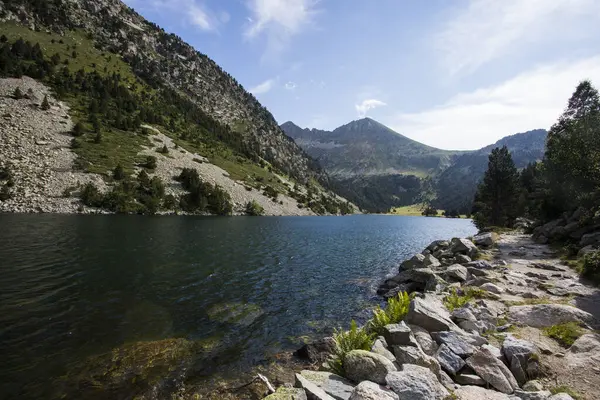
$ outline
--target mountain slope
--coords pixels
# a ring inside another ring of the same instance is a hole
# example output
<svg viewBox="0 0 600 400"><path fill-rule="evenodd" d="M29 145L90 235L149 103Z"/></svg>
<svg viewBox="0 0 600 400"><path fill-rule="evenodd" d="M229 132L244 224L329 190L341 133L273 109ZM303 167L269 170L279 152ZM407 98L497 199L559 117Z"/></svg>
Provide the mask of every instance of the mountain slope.
<svg viewBox="0 0 600 400"><path fill-rule="evenodd" d="M283 124L282 128L287 135L291 137L311 156L316 159L331 176L337 179L342 179L359 176L386 175L395 175L400 174L420 176L425 176L433 174L447 167L458 152L437 149L412 140L369 118L365 118L347 124L338 128L331 132L326 131L303 129L290 122Z"/></svg>
<svg viewBox="0 0 600 400"><path fill-rule="evenodd" d="M543 159L547 131L539 129L505 137L493 144L476 151L465 154L457 158L452 165L441 173L437 180L436 187L437 198L434 203L437 208L448 210L458 210L462 213L470 213L472 203L477 187L487 168L489 155L494 148L506 145L510 151L517 168L524 168L528 163Z"/></svg>
<svg viewBox="0 0 600 400"><path fill-rule="evenodd" d="M332 185L336 191L369 211L384 212L393 207L423 202L431 202L438 208L449 210L459 210L463 213L469 213L476 188L487 167L488 156L493 148L507 145L513 156L517 167L521 168L543 156L546 134L545 130L537 130L505 137L494 144L476 151L446 151L427 146L399 134L372 119L367 118L344 125L330 132L316 129L303 129L288 121L281 128L300 145L307 153L320 162L332 179Z"/></svg>
<svg viewBox="0 0 600 400"><path fill-rule="evenodd" d="M207 185L194 185L201 193L182 194L180 201L194 199L193 212L204 212L207 201L222 202L228 199L214 184L234 194L233 199L256 198L268 209L278 209L269 202L297 204L296 212L336 213L349 211L348 205L318 184L327 180L317 166L277 125L271 114L249 93L210 59L143 18L118 0L51 0L16 0L9 3L0 2L0 77L31 76L51 88L51 93L69 106L74 128L69 133L67 125L60 127L62 134L71 133L71 150L77 157L71 168L88 173L100 174L109 186L103 198L92 191L93 205L119 212L137 212L171 210L178 204L191 207L189 201L177 203L171 196L179 192L182 184L174 179L181 173L182 163L172 170L165 171L163 167L172 158L188 157ZM44 111L39 93L26 93L26 101L9 102L26 118L27 108ZM205 162L218 167L231 182L215 178L214 169L201 167ZM0 159L0 170L5 171L12 159ZM1 189L10 193L15 182L8 180ZM149 186L148 178L164 179L154 188ZM235 213L243 213L245 204L233 204ZM129 181L142 172L149 174L136 183ZM69 193L83 191L76 185Z"/></svg>

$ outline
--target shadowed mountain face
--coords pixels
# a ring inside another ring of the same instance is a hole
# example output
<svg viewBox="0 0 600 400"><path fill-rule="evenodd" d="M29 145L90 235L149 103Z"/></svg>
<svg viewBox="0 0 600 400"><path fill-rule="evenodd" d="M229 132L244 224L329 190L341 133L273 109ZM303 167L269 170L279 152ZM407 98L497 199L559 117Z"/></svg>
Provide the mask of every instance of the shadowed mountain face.
<svg viewBox="0 0 600 400"><path fill-rule="evenodd" d="M303 129L289 121L281 126L285 133L294 139L298 145L319 162L332 179L332 184L338 193L350 199L368 211L381 212L393 207L431 200L439 209L460 209L464 212L469 212L476 188L487 167L487 158L492 149L499 146L507 145L519 169L531 162L541 159L543 155L546 135L546 130L536 130L506 137L494 144L476 151L447 151L425 145L408 138L369 118L365 118L342 126L332 131L312 129Z"/></svg>
<svg viewBox="0 0 600 400"><path fill-rule="evenodd" d="M455 156L461 153L433 148L412 140L369 118L365 118L350 123L331 131L303 129L290 122L283 123L282 128L286 134L294 139L309 155L318 160L324 169L333 177L337 179L344 179L377 175L406 175L425 176L434 174L448 167Z"/></svg>

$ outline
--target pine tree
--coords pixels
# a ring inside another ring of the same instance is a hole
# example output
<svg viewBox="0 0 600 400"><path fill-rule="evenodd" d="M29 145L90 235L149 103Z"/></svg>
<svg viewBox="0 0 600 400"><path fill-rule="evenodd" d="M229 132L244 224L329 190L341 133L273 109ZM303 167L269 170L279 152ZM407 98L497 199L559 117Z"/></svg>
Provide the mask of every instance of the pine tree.
<svg viewBox="0 0 600 400"><path fill-rule="evenodd" d="M495 148L489 156L488 168L475 196L474 207L475 216L474 221L478 228L493 226L510 227L518 215L518 203L520 192L519 175L511 156L506 146L499 148Z"/></svg>
<svg viewBox="0 0 600 400"><path fill-rule="evenodd" d="M577 87L569 101L566 109L557 122L550 130L548 136L544 164L546 171L546 179L550 186L549 190L555 214L583 205L587 205L594 202L598 194L594 192L600 188L600 97L597 90L593 87L589 81L583 81Z"/></svg>
<svg viewBox="0 0 600 400"><path fill-rule="evenodd" d="M50 105L48 100L47 95L45 95L43 100L41 104L41 109L45 111L50 109Z"/></svg>
<svg viewBox="0 0 600 400"><path fill-rule="evenodd" d="M13 95L14 99L19 100L23 98L23 94L20 88L18 86L14 91Z"/></svg>
<svg viewBox="0 0 600 400"><path fill-rule="evenodd" d="M113 178L116 180L121 180L125 179L126 175L124 169L121 164L118 164L113 171Z"/></svg>

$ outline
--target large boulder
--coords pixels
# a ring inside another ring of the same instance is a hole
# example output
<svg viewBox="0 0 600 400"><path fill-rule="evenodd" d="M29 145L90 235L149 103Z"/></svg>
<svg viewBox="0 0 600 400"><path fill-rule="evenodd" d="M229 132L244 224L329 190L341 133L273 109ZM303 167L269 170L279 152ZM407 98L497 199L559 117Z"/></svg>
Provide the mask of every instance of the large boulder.
<svg viewBox="0 0 600 400"><path fill-rule="evenodd" d="M565 393L557 393L549 398L548 400L575 400L569 394Z"/></svg>
<svg viewBox="0 0 600 400"><path fill-rule="evenodd" d="M397 361L396 360L395 357L388 348L385 339L382 337L380 337L375 340L371 349L371 352L382 355L383 356L389 360L393 362Z"/></svg>
<svg viewBox="0 0 600 400"><path fill-rule="evenodd" d="M468 279L469 273L467 268L459 264L453 264L444 271L444 275L445 279L451 282L463 282Z"/></svg>
<svg viewBox="0 0 600 400"><path fill-rule="evenodd" d="M486 291L496 294L501 294L505 292L505 289L498 286L492 283L491 283L488 282L481 285L480 288Z"/></svg>
<svg viewBox="0 0 600 400"><path fill-rule="evenodd" d="M494 268L492 264L485 260L475 260L477 261L472 261L466 264L467 268L471 267L472 268L483 270L491 270Z"/></svg>
<svg viewBox="0 0 600 400"><path fill-rule="evenodd" d="M349 399L350 400L399 400L399 396L392 391L375 383L368 381L363 381L357 386L356 386Z"/></svg>
<svg viewBox="0 0 600 400"><path fill-rule="evenodd" d="M386 325L384 329L383 335L385 339L388 346L398 345L405 346L418 346L418 343L415 338L411 330L404 321L399 322L401 323Z"/></svg>
<svg viewBox="0 0 600 400"><path fill-rule="evenodd" d="M508 395L491 390L476 386L463 386L456 389L454 393L457 400L510 400L510 397Z"/></svg>
<svg viewBox="0 0 600 400"><path fill-rule="evenodd" d="M445 371L452 376L456 375L466 364L461 357L457 355L447 346L444 344L439 347L439 348L435 355L435 357L444 371Z"/></svg>
<svg viewBox="0 0 600 400"><path fill-rule="evenodd" d="M545 390L533 392L526 391L520 390L516 390L513 395L522 400L548 400L552 395L553 394L549 391Z"/></svg>
<svg viewBox="0 0 600 400"><path fill-rule="evenodd" d="M469 374L465 373L466 374L460 374L455 376L455 380L457 384L464 385L485 386L488 384L482 378L478 376L473 374Z"/></svg>
<svg viewBox="0 0 600 400"><path fill-rule="evenodd" d="M302 370L300 374L296 374L296 387L301 387L306 390L309 400L313 399L322 400L329 400L333 399L342 400L347 400L350 396L355 386L351 382L344 378L331 372ZM323 393L328 396L323 397Z"/></svg>
<svg viewBox="0 0 600 400"><path fill-rule="evenodd" d="M418 365L427 368L431 371L438 377L440 376L441 368L439 362L434 357L426 355L420 348L408 346L391 346L398 364L403 365L411 364L414 365Z"/></svg>
<svg viewBox="0 0 600 400"><path fill-rule="evenodd" d="M497 390L503 393L510 394L514 392L519 386L516 380L508 368L488 350L484 349L477 349L472 356L467 359L466 362L469 367L475 371L475 373L487 382Z"/></svg>
<svg viewBox="0 0 600 400"><path fill-rule="evenodd" d="M467 338L465 335L462 335L457 332L446 331L444 332L435 332L431 334L433 338L440 346L445 345L454 353L460 357L465 358L471 356L475 350L475 347L470 343L466 341L472 337Z"/></svg>
<svg viewBox="0 0 600 400"><path fill-rule="evenodd" d="M414 336L420 347L424 353L430 356L434 355L438 348L437 343L433 339L430 334L427 330L419 326L413 325L409 325Z"/></svg>
<svg viewBox="0 0 600 400"><path fill-rule="evenodd" d="M478 246L483 246L488 247L493 245L495 241L494 242L494 238L493 233L489 232L487 233L483 233L479 235L474 236L473 238L473 242Z"/></svg>
<svg viewBox="0 0 600 400"><path fill-rule="evenodd" d="M569 322L581 322L592 326L596 323L594 317L589 313L571 306L560 304L540 304L534 305L513 306L509 308L509 319L516 323L531 326L537 328L542 328L564 323Z"/></svg>
<svg viewBox="0 0 600 400"><path fill-rule="evenodd" d="M592 232L594 233L590 233L583 235L579 243L580 247L584 247L590 245L596 245L600 244L600 232Z"/></svg>
<svg viewBox="0 0 600 400"><path fill-rule="evenodd" d="M303 346L294 353L294 355L300 358L308 360L311 363L324 363L335 350L335 340L331 337L326 337L311 343L307 344Z"/></svg>
<svg viewBox="0 0 600 400"><path fill-rule="evenodd" d="M473 242L467 239L459 238L452 238L450 246L450 251L455 254L457 253L464 254L472 258L476 255L479 251L477 247Z"/></svg>
<svg viewBox="0 0 600 400"><path fill-rule="evenodd" d="M411 301L405 321L409 324L420 326L430 332L445 331L459 328L451 321L451 320L448 312L443 305L440 300L427 294L424 298L415 298Z"/></svg>
<svg viewBox="0 0 600 400"><path fill-rule="evenodd" d="M586 334L577 339L569 349L566 354L566 361L568 362L569 366L574 368L579 367L584 368L589 365L591 360L596 360L596 362L600 362L600 334Z"/></svg>
<svg viewBox="0 0 600 400"><path fill-rule="evenodd" d="M423 400L444 400L450 394L439 381L437 377L428 369L420 366L407 364L403 366L403 370L391 373L386 377L387 385L398 395L400 399Z"/></svg>
<svg viewBox="0 0 600 400"><path fill-rule="evenodd" d="M530 360L534 355L538 356L538 349L534 343L524 340L518 339L511 335L508 335L505 339L502 346L502 352L507 361L511 371L521 386L527 381L528 377L527 371Z"/></svg>
<svg viewBox="0 0 600 400"><path fill-rule="evenodd" d="M412 269L417 268L422 268L425 266L425 262L426 256L422 254L415 254L409 259L402 262L399 268L399 272L401 272Z"/></svg>
<svg viewBox="0 0 600 400"><path fill-rule="evenodd" d="M386 382L385 378L389 373L397 370L392 361L381 355L371 352L363 350L353 350L346 354L343 366L347 378L357 383L367 380L380 384L385 384Z"/></svg>

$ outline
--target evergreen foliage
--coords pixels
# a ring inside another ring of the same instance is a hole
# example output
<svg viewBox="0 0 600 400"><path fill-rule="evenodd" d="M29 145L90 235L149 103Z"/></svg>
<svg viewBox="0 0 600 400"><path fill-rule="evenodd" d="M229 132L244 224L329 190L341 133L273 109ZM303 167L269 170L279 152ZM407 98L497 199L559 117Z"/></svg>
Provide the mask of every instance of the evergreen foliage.
<svg viewBox="0 0 600 400"><path fill-rule="evenodd" d="M202 181L196 169L188 168L184 168L177 179L189 193L182 197L180 201L180 205L183 210L190 212L209 212L219 215L230 215L233 210L233 206L230 195L217 185Z"/></svg>
<svg viewBox="0 0 600 400"><path fill-rule="evenodd" d="M263 207L255 200L254 200L247 202L245 211L247 215L252 216L261 216L263 215L265 211Z"/></svg>
<svg viewBox="0 0 600 400"><path fill-rule="evenodd" d="M507 227L511 227L518 214L516 206L518 202L520 189L519 182L519 175L511 156L506 146L493 150L489 157L488 168L475 196L474 205L474 222L479 229L490 226Z"/></svg>
<svg viewBox="0 0 600 400"><path fill-rule="evenodd" d="M43 100L41 104L41 109L45 111L50 109L50 105L48 100L47 95L45 95Z"/></svg>
<svg viewBox="0 0 600 400"><path fill-rule="evenodd" d="M425 208L425 210L423 210L422 215L427 217L436 216L438 215L438 212L436 208L430 205Z"/></svg>

